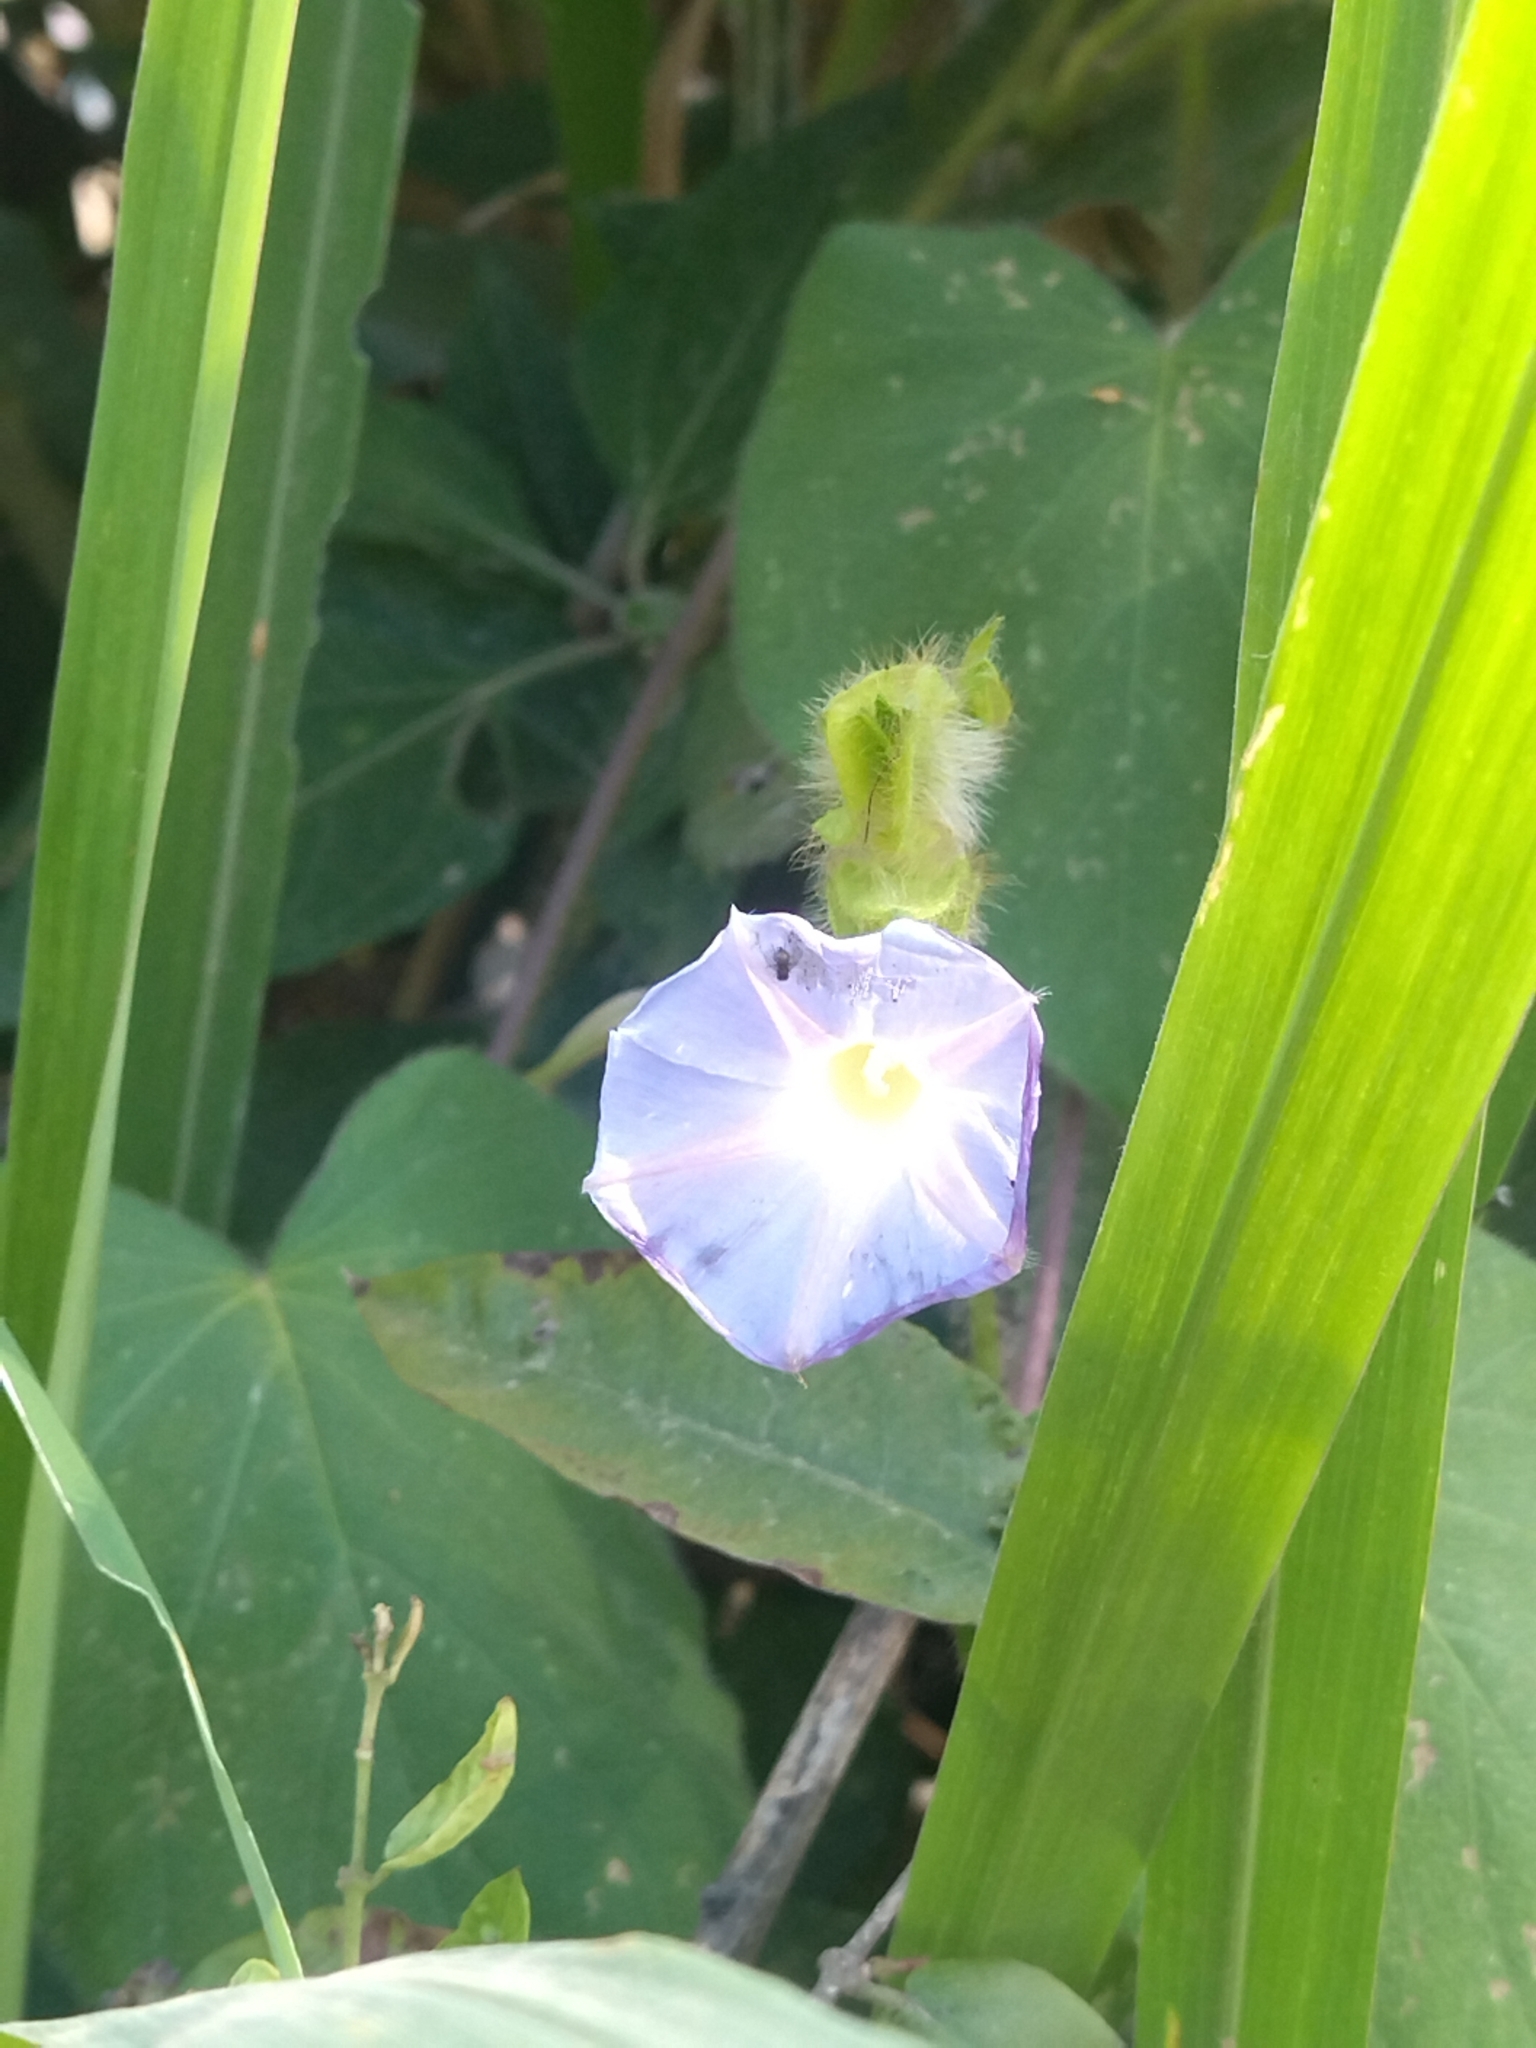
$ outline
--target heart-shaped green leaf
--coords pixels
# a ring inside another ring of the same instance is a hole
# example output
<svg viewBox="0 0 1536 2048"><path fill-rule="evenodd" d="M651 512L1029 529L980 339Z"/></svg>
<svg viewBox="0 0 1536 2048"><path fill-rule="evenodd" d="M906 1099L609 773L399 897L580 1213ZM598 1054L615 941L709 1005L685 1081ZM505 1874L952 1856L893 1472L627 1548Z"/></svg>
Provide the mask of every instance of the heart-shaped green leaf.
<svg viewBox="0 0 1536 2048"><path fill-rule="evenodd" d="M1052 991L1044 1016L1053 1062L1075 1083L1124 1114L1133 1104L1221 822L1249 515L1291 247L1283 235L1261 246L1187 325L1161 333L1089 266L1023 229L966 231L855 225L831 236L803 284L743 471L737 613L743 692L781 746L804 749L809 707L845 669L937 632L964 640L997 611L1006 614L999 655L1019 713L1008 775L994 805L988 842L1007 881L989 909L989 946L1026 984Z"/></svg>

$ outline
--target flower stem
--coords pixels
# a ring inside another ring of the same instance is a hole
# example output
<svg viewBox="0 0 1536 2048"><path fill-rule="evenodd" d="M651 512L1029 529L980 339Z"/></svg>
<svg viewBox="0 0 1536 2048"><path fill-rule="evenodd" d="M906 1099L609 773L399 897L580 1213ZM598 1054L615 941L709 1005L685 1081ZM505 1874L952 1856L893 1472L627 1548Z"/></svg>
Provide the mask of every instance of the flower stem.
<svg viewBox="0 0 1536 2048"><path fill-rule="evenodd" d="M379 1878L367 1870L368 1835L377 1728L383 1701L420 1634L424 1618L423 1602L413 1595L408 1617L393 1657L389 1654L395 1626L392 1609L381 1603L374 1607L372 1636L357 1639L363 1658L364 1707L355 1757L356 1768L353 1825L350 1859L337 1878L343 1901L342 1967L356 1967L360 1962L366 1903Z"/></svg>

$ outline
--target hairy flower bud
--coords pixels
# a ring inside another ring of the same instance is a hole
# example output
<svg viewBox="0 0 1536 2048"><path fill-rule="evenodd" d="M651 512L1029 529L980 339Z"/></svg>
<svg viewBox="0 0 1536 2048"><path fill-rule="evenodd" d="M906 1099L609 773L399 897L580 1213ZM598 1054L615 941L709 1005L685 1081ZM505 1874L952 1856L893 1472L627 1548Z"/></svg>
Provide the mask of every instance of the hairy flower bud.
<svg viewBox="0 0 1536 2048"><path fill-rule="evenodd" d="M879 930L899 915L920 919L967 937L975 934L987 870L980 849L983 798L1000 765L1011 702L991 652L1001 621L995 618L971 640L957 662L945 663L941 649L922 650L901 662L862 674L835 689L819 711L817 747L810 774L813 789L828 805L810 829L829 924L838 936Z"/></svg>

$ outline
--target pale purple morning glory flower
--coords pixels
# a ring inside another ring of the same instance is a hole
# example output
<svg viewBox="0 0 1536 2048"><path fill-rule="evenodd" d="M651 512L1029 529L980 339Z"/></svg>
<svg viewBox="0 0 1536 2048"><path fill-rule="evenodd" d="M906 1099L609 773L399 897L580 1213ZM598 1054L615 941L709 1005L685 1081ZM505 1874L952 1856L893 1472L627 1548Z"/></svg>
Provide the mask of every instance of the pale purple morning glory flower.
<svg viewBox="0 0 1536 2048"><path fill-rule="evenodd" d="M768 1366L796 1370L834 1356L919 1307L993 1287L1019 1270L1025 1251L1025 1190L1039 1095L1042 1038L1034 998L984 952L937 928L903 917L871 935L833 939L796 916L737 913L700 959L654 988L609 1038L596 1162L583 1186L601 1212L737 1350Z"/></svg>

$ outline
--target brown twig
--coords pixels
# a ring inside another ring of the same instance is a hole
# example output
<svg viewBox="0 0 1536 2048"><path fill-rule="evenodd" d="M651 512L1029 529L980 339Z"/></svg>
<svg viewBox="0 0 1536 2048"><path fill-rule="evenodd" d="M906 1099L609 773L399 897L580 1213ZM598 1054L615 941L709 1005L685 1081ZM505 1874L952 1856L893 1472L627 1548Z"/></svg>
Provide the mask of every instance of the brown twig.
<svg viewBox="0 0 1536 2048"><path fill-rule="evenodd" d="M701 67L718 0L686 0L664 37L647 79L642 164L642 190L646 197L664 199L680 197L683 192L687 105L685 96L688 84Z"/></svg>
<svg viewBox="0 0 1536 2048"><path fill-rule="evenodd" d="M487 1054L494 1061L507 1066L515 1059L552 969L572 913L663 711L686 671L708 643L718 619L730 578L734 549L734 529L727 527L716 542L680 615L660 647L590 797L531 934L517 980L500 1017Z"/></svg>
<svg viewBox="0 0 1536 2048"><path fill-rule="evenodd" d="M394 1021L414 1023L427 1020L432 1014L447 972L465 940L479 902L478 889L442 907L428 919L414 943L389 1004L389 1017Z"/></svg>
<svg viewBox="0 0 1536 2048"><path fill-rule="evenodd" d="M755 1961L777 1912L886 1687L902 1659L915 1627L915 1617L862 1602L853 1609L778 1759L722 1875L704 1892L696 1941L701 1947L747 1962Z"/></svg>
<svg viewBox="0 0 1536 2048"><path fill-rule="evenodd" d="M1065 1266L1081 1168L1087 1112L1086 1097L1070 1084L1062 1089L1055 1138L1043 1236L1042 1256L1023 1353L1010 1390L1015 1405L1026 1415L1041 1407L1050 1374Z"/></svg>

